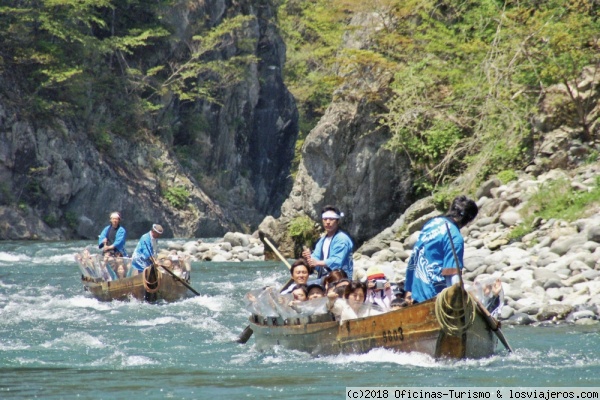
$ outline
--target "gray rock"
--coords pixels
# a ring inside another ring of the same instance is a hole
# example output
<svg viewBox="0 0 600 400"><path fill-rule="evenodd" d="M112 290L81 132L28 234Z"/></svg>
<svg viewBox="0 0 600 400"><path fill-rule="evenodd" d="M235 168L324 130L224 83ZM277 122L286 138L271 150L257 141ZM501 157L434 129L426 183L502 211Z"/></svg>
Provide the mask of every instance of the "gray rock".
<svg viewBox="0 0 600 400"><path fill-rule="evenodd" d="M600 243L600 225L593 225L588 228L587 233L587 238L588 240L596 243Z"/></svg>
<svg viewBox="0 0 600 400"><path fill-rule="evenodd" d="M573 248L578 245L580 245L588 239L580 235L570 235L568 236L560 237L553 242L550 249L557 254L562 255L566 254L568 252Z"/></svg>
<svg viewBox="0 0 600 400"><path fill-rule="evenodd" d="M560 281L560 279L559 275L555 272L542 268L538 268L533 271L533 278L540 281L546 282L554 280L555 281Z"/></svg>
<svg viewBox="0 0 600 400"><path fill-rule="evenodd" d="M375 241L369 241L359 248L358 253L365 255L370 257L371 256L377 252L382 250L387 247L383 243Z"/></svg>
<svg viewBox="0 0 600 400"><path fill-rule="evenodd" d="M572 306L564 304L550 304L552 305L547 305L542 308L537 315L537 319L540 321L544 321L553 319L556 320L560 320L565 319L568 314L573 310Z"/></svg>
<svg viewBox="0 0 600 400"><path fill-rule="evenodd" d="M507 323L511 325L527 325L531 324L536 321L528 315L528 314L517 312L505 321L505 323Z"/></svg>
<svg viewBox="0 0 600 400"><path fill-rule="evenodd" d="M582 310L580 311L575 311L569 314L566 319L567 322L574 322L580 319L585 318L593 319L597 319L597 317L593 311L589 310Z"/></svg>
<svg viewBox="0 0 600 400"><path fill-rule="evenodd" d="M503 183L497 178L492 178L482 184L476 192L475 197L476 195L476 199L478 199L482 197L492 197L491 191L492 189L500 187Z"/></svg>
<svg viewBox="0 0 600 400"><path fill-rule="evenodd" d="M556 288L561 288L565 286L560 279L560 278L557 273L555 278L550 278L546 280L543 281L543 288L547 290L549 289ZM537 276L536 279L538 279Z"/></svg>
<svg viewBox="0 0 600 400"><path fill-rule="evenodd" d="M522 218L518 211L514 209L506 209L500 216L500 221L504 226L511 227L516 225L522 221Z"/></svg>
<svg viewBox="0 0 600 400"><path fill-rule="evenodd" d="M599 323L600 323L597 319L589 318L583 318L575 321L575 324L578 325L595 325Z"/></svg>

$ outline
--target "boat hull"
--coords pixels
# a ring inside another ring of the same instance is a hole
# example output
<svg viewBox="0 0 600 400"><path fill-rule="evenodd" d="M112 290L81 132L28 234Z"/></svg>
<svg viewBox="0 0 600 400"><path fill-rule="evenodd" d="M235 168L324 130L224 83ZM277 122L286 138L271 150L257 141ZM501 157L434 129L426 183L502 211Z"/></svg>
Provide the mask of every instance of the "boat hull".
<svg viewBox="0 0 600 400"><path fill-rule="evenodd" d="M332 316L328 317L329 321L314 322L298 320L294 323L261 317L254 315L250 318L250 326L254 333L257 349L266 350L277 344L289 349L307 352L315 356L354 353L365 353L375 348L384 348L402 352L420 352L436 358L448 358L455 359L488 357L493 354L498 340L479 310L474 311L474 319L466 331L455 336L446 332L438 321L435 310L437 302L433 299L425 302L383 314L345 321L341 323L332 320Z"/></svg>
<svg viewBox="0 0 600 400"><path fill-rule="evenodd" d="M135 299L142 301L161 301L173 302L189 296L187 288L182 284L169 275L159 270L158 287L147 290L144 280L144 274L141 273L135 276L111 281L105 281L95 282L82 276L82 281L85 290L100 301L124 300Z"/></svg>
<svg viewBox="0 0 600 400"><path fill-rule="evenodd" d="M142 301L154 302L163 300L168 302L177 301L189 295L187 286L180 281L188 283L191 275L191 268L188 257L181 257L177 255L159 256L158 262L139 273L133 266L131 258L115 257L107 255L93 254L86 248L80 253L75 255L81 274L81 279L85 290L98 300L103 301L136 299Z"/></svg>

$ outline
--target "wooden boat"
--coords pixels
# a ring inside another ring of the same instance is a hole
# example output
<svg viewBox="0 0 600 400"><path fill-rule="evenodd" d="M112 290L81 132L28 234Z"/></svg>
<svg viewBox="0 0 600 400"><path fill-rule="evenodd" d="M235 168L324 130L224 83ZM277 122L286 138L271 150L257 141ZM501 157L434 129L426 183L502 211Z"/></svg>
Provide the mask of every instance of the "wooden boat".
<svg viewBox="0 0 600 400"><path fill-rule="evenodd" d="M250 328L254 333L257 349L262 350L270 349L273 345L280 345L286 348L307 352L314 356L347 353L365 353L375 348L384 348L402 352L417 352L424 353L436 358L447 358L456 359L488 357L494 353L497 343L497 326L473 296L461 290L460 286L456 285L441 293L437 298L382 314L340 322L331 314L326 314L295 318L265 317L254 314L250 317Z"/></svg>
<svg viewBox="0 0 600 400"><path fill-rule="evenodd" d="M135 299L142 301L154 302L161 301L172 302L189 296L189 284L191 267L188 260L177 256L160 258L156 263L139 273L132 267L130 258L112 257L104 257L100 255L91 255L87 249L75 257L81 271L81 280L84 286L84 290L100 301L124 300Z"/></svg>

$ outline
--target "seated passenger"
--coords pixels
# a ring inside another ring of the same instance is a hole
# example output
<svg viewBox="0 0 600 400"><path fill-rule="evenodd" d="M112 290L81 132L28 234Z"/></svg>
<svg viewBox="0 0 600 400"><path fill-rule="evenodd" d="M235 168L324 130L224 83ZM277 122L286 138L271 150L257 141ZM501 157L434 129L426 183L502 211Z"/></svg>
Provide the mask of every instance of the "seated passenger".
<svg viewBox="0 0 600 400"><path fill-rule="evenodd" d="M354 281L344 287L344 295L341 299L336 289L329 291L327 295L328 300L327 305L327 309L335 315L336 319L340 321L340 324L347 320L372 315L382 314L381 312L376 310L371 307L365 307L364 304L366 289L366 287L362 282Z"/></svg>
<svg viewBox="0 0 600 400"><path fill-rule="evenodd" d="M118 259L117 262L115 269L115 271L117 279L122 279L126 277L127 272L126 267L122 261L122 259Z"/></svg>
<svg viewBox="0 0 600 400"><path fill-rule="evenodd" d="M325 293L325 291L323 287L317 284L313 284L313 285L308 286L308 300L312 300L312 299L324 297Z"/></svg>
<svg viewBox="0 0 600 400"><path fill-rule="evenodd" d="M293 296L293 300L296 301L306 301L308 298L308 290L306 285L297 285L295 289L291 292Z"/></svg>
<svg viewBox="0 0 600 400"><path fill-rule="evenodd" d="M406 307L408 305L405 300L397 298L396 298L391 302L390 307L390 311L391 311Z"/></svg>
<svg viewBox="0 0 600 400"><path fill-rule="evenodd" d="M330 285L343 279L347 279L348 278L346 274L343 270L334 270L329 273L323 280L323 285L325 289L326 293L328 290Z"/></svg>
<svg viewBox="0 0 600 400"><path fill-rule="evenodd" d="M306 260L300 258L295 261L292 265L290 269L291 276L294 283L290 285L286 288L281 291L281 294L286 294L290 293L295 289L297 285L306 285L310 274L312 272Z"/></svg>
<svg viewBox="0 0 600 400"><path fill-rule="evenodd" d="M394 296L390 283L381 269L377 266L373 266L368 269L366 273L367 277L367 291L365 303L378 306L383 311L388 311Z"/></svg>
<svg viewBox="0 0 600 400"><path fill-rule="evenodd" d="M300 303L308 300L308 291L307 286L302 284L303 285L296 285L296 287L292 290L291 294L293 295L293 300L289 302L288 306L292 307L292 308Z"/></svg>

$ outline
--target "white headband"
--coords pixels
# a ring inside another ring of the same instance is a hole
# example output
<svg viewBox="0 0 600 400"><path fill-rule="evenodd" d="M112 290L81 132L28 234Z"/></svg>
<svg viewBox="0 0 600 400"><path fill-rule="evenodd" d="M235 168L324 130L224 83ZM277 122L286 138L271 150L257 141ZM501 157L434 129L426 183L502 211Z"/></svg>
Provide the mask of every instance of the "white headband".
<svg viewBox="0 0 600 400"><path fill-rule="evenodd" d="M322 214L322 219L339 219L345 215L342 213L338 214L334 211L332 210L328 210Z"/></svg>
<svg viewBox="0 0 600 400"><path fill-rule="evenodd" d="M116 218L121 219L121 215L117 212L114 212L110 214L110 218Z"/></svg>

